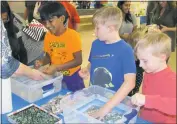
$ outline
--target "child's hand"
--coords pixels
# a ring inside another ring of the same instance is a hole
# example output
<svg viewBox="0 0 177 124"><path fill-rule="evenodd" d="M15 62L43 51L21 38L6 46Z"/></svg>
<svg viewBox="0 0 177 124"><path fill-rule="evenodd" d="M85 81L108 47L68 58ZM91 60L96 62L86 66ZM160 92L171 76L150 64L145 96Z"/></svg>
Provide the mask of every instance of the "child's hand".
<svg viewBox="0 0 177 124"><path fill-rule="evenodd" d="M86 68L84 68L79 71L79 76L84 79L88 79L90 75L89 70Z"/></svg>
<svg viewBox="0 0 177 124"><path fill-rule="evenodd" d="M136 93L136 94L132 96L131 101L132 103L138 106L143 106L145 103L145 95L138 93Z"/></svg>
<svg viewBox="0 0 177 124"><path fill-rule="evenodd" d="M54 65L50 65L50 66L45 68L43 71L45 74L52 75L57 71L57 67Z"/></svg>
<svg viewBox="0 0 177 124"><path fill-rule="evenodd" d="M32 69L31 73L27 76L34 80L43 80L44 79L46 75L43 73L35 69Z"/></svg>
<svg viewBox="0 0 177 124"><path fill-rule="evenodd" d="M110 110L105 107L100 108L98 111L97 111L90 114L89 115L96 119L102 120L104 117L104 116L108 114Z"/></svg>
<svg viewBox="0 0 177 124"><path fill-rule="evenodd" d="M34 68L37 69L39 69L43 64L41 60L36 60L34 64Z"/></svg>

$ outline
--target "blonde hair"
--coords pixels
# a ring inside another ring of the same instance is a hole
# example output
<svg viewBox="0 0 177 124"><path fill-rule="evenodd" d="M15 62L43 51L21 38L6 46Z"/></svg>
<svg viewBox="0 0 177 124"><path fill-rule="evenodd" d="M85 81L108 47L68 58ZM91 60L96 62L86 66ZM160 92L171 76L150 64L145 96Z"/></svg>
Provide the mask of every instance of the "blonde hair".
<svg viewBox="0 0 177 124"><path fill-rule="evenodd" d="M102 24L114 25L117 31L118 29L119 31L121 24L122 26L122 19L123 21L122 12L119 8L115 7L110 7L106 6L108 7L102 7L102 8L97 10L94 14L92 20L93 24L96 25L101 23Z"/></svg>
<svg viewBox="0 0 177 124"><path fill-rule="evenodd" d="M150 47L151 49L152 47L152 54L155 56L159 56L161 54L165 54L167 58L170 56L171 52L171 40L169 36L161 32L158 32L154 33L147 33L143 38L138 41L135 47L135 52L137 55L137 51L140 49L142 50Z"/></svg>
<svg viewBox="0 0 177 124"><path fill-rule="evenodd" d="M135 47L137 42L142 38L144 37L148 30L148 27L145 25L140 25L140 26L134 29L132 33L128 36L128 42L132 47L133 49Z"/></svg>

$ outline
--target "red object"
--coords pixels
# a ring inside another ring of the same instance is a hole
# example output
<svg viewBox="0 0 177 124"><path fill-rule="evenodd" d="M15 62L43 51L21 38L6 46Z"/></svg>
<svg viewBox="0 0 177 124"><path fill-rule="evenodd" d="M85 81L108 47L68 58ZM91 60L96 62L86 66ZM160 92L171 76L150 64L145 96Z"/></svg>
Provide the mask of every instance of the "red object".
<svg viewBox="0 0 177 124"><path fill-rule="evenodd" d="M168 66L167 68L159 72L152 74L147 74L147 72L144 76L142 93L146 96L145 99L145 104L141 110L140 112L140 116L144 119L154 123L176 123L176 73L172 72L170 68Z"/></svg>
<svg viewBox="0 0 177 124"><path fill-rule="evenodd" d="M67 11L69 15L69 18L68 27L72 29L77 30L75 28L75 24L78 23L80 23L80 18L76 9L73 5L66 1L60 2L62 1L59 1L65 8Z"/></svg>

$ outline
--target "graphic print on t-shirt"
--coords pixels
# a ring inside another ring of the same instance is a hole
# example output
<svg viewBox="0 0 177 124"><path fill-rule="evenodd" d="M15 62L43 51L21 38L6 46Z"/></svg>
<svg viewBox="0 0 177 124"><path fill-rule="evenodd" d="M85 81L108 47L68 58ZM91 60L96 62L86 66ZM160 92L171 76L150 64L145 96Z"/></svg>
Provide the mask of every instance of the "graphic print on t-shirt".
<svg viewBox="0 0 177 124"><path fill-rule="evenodd" d="M67 57L67 53L65 49L64 50L65 47L65 43L63 42L51 42L50 45L50 53L49 53L52 59L52 57L56 59L57 59L58 62L56 63L60 64L64 64L66 61ZM70 71L68 70L64 70L60 72L62 73L62 74L66 76L70 75ZM63 50L61 49L62 47L63 49Z"/></svg>
<svg viewBox="0 0 177 124"><path fill-rule="evenodd" d="M51 42L50 45L50 53L49 53L52 59L54 57L55 59L56 57L59 62L59 64L63 64L65 61L67 57L67 53L64 49L62 50L61 48L65 48L65 43L63 42Z"/></svg>
<svg viewBox="0 0 177 124"><path fill-rule="evenodd" d="M100 85L98 86L109 88L114 87L114 85L112 83L112 75L106 68L102 67L99 67L95 69L94 72L93 81L93 85Z"/></svg>

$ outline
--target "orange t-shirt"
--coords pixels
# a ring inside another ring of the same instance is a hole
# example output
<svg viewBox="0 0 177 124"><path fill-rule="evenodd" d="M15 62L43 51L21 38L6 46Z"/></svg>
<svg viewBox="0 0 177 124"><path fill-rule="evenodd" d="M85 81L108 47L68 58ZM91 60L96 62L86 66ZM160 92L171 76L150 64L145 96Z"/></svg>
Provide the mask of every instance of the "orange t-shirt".
<svg viewBox="0 0 177 124"><path fill-rule="evenodd" d="M68 62L74 59L73 53L80 51L81 51L81 41L79 33L78 33L74 30L67 28L65 32L61 35L60 36L56 36L52 34L49 32L46 33L44 40L44 51L48 53L50 55L51 63L51 64L55 64L60 65ZM78 66L67 70L63 70L62 72L64 75L68 75L70 76L77 71L80 67L81 66Z"/></svg>
<svg viewBox="0 0 177 124"><path fill-rule="evenodd" d="M61 2L63 1L59 1L65 8L69 15L68 27L72 29L74 29L74 27L76 23L80 23L80 18L76 9L73 5L66 1Z"/></svg>

